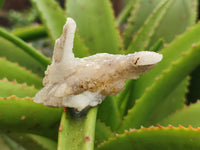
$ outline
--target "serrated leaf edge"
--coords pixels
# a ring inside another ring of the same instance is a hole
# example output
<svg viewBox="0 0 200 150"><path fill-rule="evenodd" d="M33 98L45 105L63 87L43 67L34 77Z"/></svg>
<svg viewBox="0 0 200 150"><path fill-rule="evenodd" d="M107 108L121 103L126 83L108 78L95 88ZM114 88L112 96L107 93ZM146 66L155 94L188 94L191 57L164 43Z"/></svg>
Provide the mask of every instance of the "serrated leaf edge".
<svg viewBox="0 0 200 150"><path fill-rule="evenodd" d="M26 100L33 101L33 98L26 96L28 97L24 97L22 98L16 96L16 95L12 95L8 97L0 97L0 100L7 100L16 99L21 101L22 100Z"/></svg>
<svg viewBox="0 0 200 150"><path fill-rule="evenodd" d="M127 134L130 134L134 132L148 131L155 130L168 130L173 129L177 130L181 129L186 130L191 130L200 132L200 127L196 128L195 128L190 125L187 127L183 127L185 126L180 125L177 127L172 125L168 125L167 127L159 125L155 126L145 127L141 126L140 129L137 129L131 128L128 130L124 130L124 133L120 134L115 134L115 137L112 138L112 137L108 139L108 140L101 143L96 147L98 148L106 144L111 141L124 136Z"/></svg>
<svg viewBox="0 0 200 150"><path fill-rule="evenodd" d="M134 107L133 107L130 109L128 111L127 115L123 117L123 123L121 124L124 124L124 121L128 119L126 118L132 117L129 115L133 110L134 112L134 108L140 101L140 99L142 99L146 93L148 91L155 86L155 83L162 79L163 77L163 75L164 77L166 73L171 71L172 67L176 67L176 65L180 63L179 61L185 56L190 54L192 51L196 51L195 47L196 48L198 46L200 46L200 43L193 43L190 49L187 51L181 53L181 58L177 59L179 60L173 61L172 61L170 66L164 70L162 72L159 76L155 78L155 80L154 84L151 84L148 88L145 89L144 95L135 101L135 103Z"/></svg>
<svg viewBox="0 0 200 150"><path fill-rule="evenodd" d="M7 62L11 63L17 67L18 67L24 71L25 71L31 74L37 78L42 79L39 75L32 72L32 70L30 70L23 66L20 66L18 62L12 62L6 59L8 58L5 57L0 57L0 60L9 61ZM7 80L14 83L15 81L18 82L15 80L11 81L13 80L9 80L5 77L3 78L0 79L1 80ZM28 86L33 87L37 89L34 84L32 84ZM19 83L17 84L22 84L23 86L23 84L27 86L27 83L25 82L23 83Z"/></svg>
<svg viewBox="0 0 200 150"><path fill-rule="evenodd" d="M2 79L0 79L0 82L7 83L14 85L20 85L22 87L26 87L35 88L36 89L35 85L30 85L30 86L26 84L28 83L20 83L15 80L9 81L6 77Z"/></svg>

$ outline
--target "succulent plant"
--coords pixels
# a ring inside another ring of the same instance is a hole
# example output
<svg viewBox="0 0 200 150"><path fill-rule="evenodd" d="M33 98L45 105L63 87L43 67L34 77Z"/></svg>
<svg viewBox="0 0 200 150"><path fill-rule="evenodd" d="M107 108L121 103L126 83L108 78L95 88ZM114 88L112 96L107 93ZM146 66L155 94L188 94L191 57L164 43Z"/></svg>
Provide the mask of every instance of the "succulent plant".
<svg viewBox="0 0 200 150"><path fill-rule="evenodd" d="M87 0L67 0L65 3L65 12L55 0L30 0L34 7L38 12L43 25L25 28L12 33L0 27L0 124L0 149L41 150L67 150L65 149L83 150L142 149L200 149L200 103L196 100L200 98L199 92L200 88L199 76L200 70L200 25L197 21L197 11L198 1L178 0L154 0L150 1L144 0L127 0L119 16L115 19L110 0L104 0L97 1ZM60 37L67 17L71 17L77 22L77 28L75 36L73 50L75 57L86 57L97 53L126 54L147 50L151 51L155 51L163 55L163 60L154 68L150 72L143 75L138 80L127 80L125 90L116 96L109 96L98 106L86 109L80 112L72 108L55 108L49 107L33 102L33 98L38 91L42 89L42 79L47 66L51 63L51 59L48 58L29 44L27 42L40 38L49 37L54 45L56 39ZM195 101L194 104L185 105L189 101ZM0 5L4 5L1 1Z"/></svg>

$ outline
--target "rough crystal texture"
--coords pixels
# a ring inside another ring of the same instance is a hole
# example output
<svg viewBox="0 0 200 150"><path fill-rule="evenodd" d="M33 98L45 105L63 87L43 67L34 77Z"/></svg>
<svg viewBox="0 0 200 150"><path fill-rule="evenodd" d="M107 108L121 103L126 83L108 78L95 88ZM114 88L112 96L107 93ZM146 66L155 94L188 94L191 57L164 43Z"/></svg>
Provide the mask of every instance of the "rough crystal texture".
<svg viewBox="0 0 200 150"><path fill-rule="evenodd" d="M76 27L74 20L69 17L63 29L63 34L56 42L53 58L52 64L48 67L45 73L45 77L43 80L44 88L36 94L34 101L38 103L43 103L44 105L56 107L70 107L75 108L80 111L87 107L91 106L95 106L102 102L106 96L116 95L124 89L125 84L125 80L130 79L136 79L140 77L138 76L147 72L151 69L162 59L162 55L154 52L150 52L144 51L126 55L115 55L104 53L102 53L87 57L83 58L75 58L73 52L72 53L74 35Z"/></svg>

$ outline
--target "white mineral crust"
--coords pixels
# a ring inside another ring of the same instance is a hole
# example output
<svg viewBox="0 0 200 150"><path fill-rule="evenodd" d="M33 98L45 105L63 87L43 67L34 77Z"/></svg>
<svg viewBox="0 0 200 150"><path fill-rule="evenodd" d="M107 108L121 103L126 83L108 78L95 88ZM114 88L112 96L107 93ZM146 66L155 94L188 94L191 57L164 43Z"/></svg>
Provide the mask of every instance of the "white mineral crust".
<svg viewBox="0 0 200 150"><path fill-rule="evenodd" d="M95 106L102 102L106 96L116 95L124 89L125 85L125 80L130 79L136 79L140 77L138 76L147 72L151 69L162 59L162 55L154 52L143 51L141 52L135 52L134 54L122 55L115 55L104 53L102 53L83 58L75 58L72 50L73 46L74 34L76 29L76 25L73 19L67 17L67 21L63 28L63 32L60 38L56 40L55 48L53 56L52 63L47 69L43 80L44 88L36 94L34 102L38 103L42 103L45 105L55 107L70 107L75 108L80 111L86 108L91 106Z"/></svg>

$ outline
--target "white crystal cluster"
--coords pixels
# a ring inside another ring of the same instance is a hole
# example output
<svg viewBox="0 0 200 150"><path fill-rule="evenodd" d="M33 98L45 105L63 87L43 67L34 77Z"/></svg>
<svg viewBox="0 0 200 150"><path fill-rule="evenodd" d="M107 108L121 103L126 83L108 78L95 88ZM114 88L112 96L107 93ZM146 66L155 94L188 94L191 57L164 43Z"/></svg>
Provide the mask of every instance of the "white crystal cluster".
<svg viewBox="0 0 200 150"><path fill-rule="evenodd" d="M36 94L34 101L37 103L42 103L45 105L55 107L70 107L75 108L80 111L90 106L95 106L102 102L106 96L116 95L124 89L125 84L125 80L130 79L137 79L139 75L143 74L147 72L151 69L162 59L162 55L154 52L150 52L144 51L126 55L115 55L104 53L102 53L83 58L75 58L72 50L73 46L74 34L76 29L76 25L73 19L69 18L64 26L62 36L56 40L52 63L47 69L43 80L44 88Z"/></svg>

